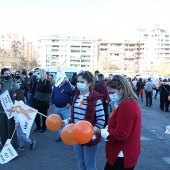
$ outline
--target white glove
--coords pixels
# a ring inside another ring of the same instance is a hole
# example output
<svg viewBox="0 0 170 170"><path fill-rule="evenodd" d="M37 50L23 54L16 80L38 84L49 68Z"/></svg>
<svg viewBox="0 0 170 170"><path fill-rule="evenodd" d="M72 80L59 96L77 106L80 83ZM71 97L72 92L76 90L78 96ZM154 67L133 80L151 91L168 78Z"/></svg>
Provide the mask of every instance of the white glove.
<svg viewBox="0 0 170 170"><path fill-rule="evenodd" d="M107 138L109 135L109 133L107 129L101 129L101 134L102 138L106 141L108 141Z"/></svg>
<svg viewBox="0 0 170 170"><path fill-rule="evenodd" d="M68 125L68 120L66 119L64 120L62 120L62 126L64 126Z"/></svg>
<svg viewBox="0 0 170 170"><path fill-rule="evenodd" d="M96 135L93 135L92 140L93 141L97 138Z"/></svg>

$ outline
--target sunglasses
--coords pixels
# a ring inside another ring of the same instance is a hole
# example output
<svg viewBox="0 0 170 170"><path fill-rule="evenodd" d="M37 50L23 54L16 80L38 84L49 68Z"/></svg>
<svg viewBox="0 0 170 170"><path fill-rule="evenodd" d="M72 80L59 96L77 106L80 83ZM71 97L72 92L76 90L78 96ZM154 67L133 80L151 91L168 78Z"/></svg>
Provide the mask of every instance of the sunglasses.
<svg viewBox="0 0 170 170"><path fill-rule="evenodd" d="M87 71L81 71L80 74L87 75L91 78L91 76L89 72Z"/></svg>

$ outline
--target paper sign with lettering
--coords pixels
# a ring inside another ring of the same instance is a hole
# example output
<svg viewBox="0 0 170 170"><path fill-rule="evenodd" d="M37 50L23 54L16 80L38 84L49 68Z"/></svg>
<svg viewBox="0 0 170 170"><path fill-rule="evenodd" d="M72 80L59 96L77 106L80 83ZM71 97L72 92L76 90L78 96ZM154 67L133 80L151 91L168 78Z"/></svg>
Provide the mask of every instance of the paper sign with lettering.
<svg viewBox="0 0 170 170"><path fill-rule="evenodd" d="M11 139L7 139L7 140L0 154L0 163L3 164L7 163L8 162L18 156L17 152L15 150L11 144L10 141L11 143Z"/></svg>
<svg viewBox="0 0 170 170"><path fill-rule="evenodd" d="M19 101L15 101L15 109L16 115L21 127L23 132L27 137L28 138L30 134L30 131L36 115L38 111L30 107Z"/></svg>
<svg viewBox="0 0 170 170"><path fill-rule="evenodd" d="M166 130L165 133L170 134L170 125L168 126L166 126Z"/></svg>
<svg viewBox="0 0 170 170"><path fill-rule="evenodd" d="M5 112L8 118L9 119L13 117L15 113L14 106L13 102L12 101L8 91L6 90L5 92L0 95L0 99Z"/></svg>
<svg viewBox="0 0 170 170"><path fill-rule="evenodd" d="M62 69L61 67L57 67L57 75L55 81L55 86L58 87L64 79L65 78L67 77L65 73Z"/></svg>

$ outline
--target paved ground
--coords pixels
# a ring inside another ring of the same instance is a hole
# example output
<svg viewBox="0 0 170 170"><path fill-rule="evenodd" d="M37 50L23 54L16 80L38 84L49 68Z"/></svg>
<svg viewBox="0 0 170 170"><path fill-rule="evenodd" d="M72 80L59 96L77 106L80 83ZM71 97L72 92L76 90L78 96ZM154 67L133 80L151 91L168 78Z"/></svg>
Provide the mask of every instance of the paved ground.
<svg viewBox="0 0 170 170"><path fill-rule="evenodd" d="M141 154L137 165L135 170L170 170L170 135L164 133L167 125L170 125L170 113L159 111L159 100L153 100L153 105L150 107L145 107L145 99L144 102L138 101L141 107L142 115L142 137L141 135L142 149ZM31 138L37 140L35 150L31 151L29 149L29 145L26 150L19 152L19 156L15 159L8 163L0 166L0 170L34 170L40 169L43 170L77 170L77 161L76 161L72 146L68 146L61 142L56 144L55 139L58 137L56 132L47 131L47 133L43 135L31 134ZM98 152L97 159L97 164L98 170L103 170L106 161L105 159L104 146L106 142L102 141ZM52 109L50 109L48 113L52 113Z"/></svg>

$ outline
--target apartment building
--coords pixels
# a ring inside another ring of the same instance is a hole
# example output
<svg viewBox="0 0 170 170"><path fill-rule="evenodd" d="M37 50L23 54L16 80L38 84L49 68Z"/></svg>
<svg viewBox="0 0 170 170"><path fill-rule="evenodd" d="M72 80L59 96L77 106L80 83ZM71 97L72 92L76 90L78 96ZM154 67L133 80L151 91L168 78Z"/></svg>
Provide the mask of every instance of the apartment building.
<svg viewBox="0 0 170 170"><path fill-rule="evenodd" d="M152 65L158 66L159 67L162 62L167 64L170 63L170 34L168 31L159 28L159 24L157 23L154 29L139 29L135 31L135 36L134 38L141 44L143 44L143 47L141 52L140 53L140 59L143 64L141 62L142 70L148 71Z"/></svg>
<svg viewBox="0 0 170 170"><path fill-rule="evenodd" d="M106 41L108 40L104 40L100 42L100 50L99 48L100 53L100 57L102 57L107 56L111 65L115 66L115 72L117 71L121 72L125 74L139 73L140 65L139 61L142 50L142 46L141 42L139 45L139 43L126 40L118 41L119 40Z"/></svg>
<svg viewBox="0 0 170 170"><path fill-rule="evenodd" d="M4 61L4 63L1 63L1 67L8 66L6 67L15 68L21 67L26 69L30 69L35 65L37 65L36 60L36 50L34 45L25 38L22 34L12 33L3 33L5 34L0 34L0 48L6 51L7 56L4 56L5 58L1 61ZM1 56L3 57L3 55Z"/></svg>
<svg viewBox="0 0 170 170"><path fill-rule="evenodd" d="M77 67L81 69L94 68L96 67L99 56L98 48L99 44L99 43L98 39L91 38L80 36L76 37L68 36L62 36L52 35L50 36L44 36L39 38L38 49L39 53L38 54L38 63L42 66L54 66L61 65L69 67Z"/></svg>

